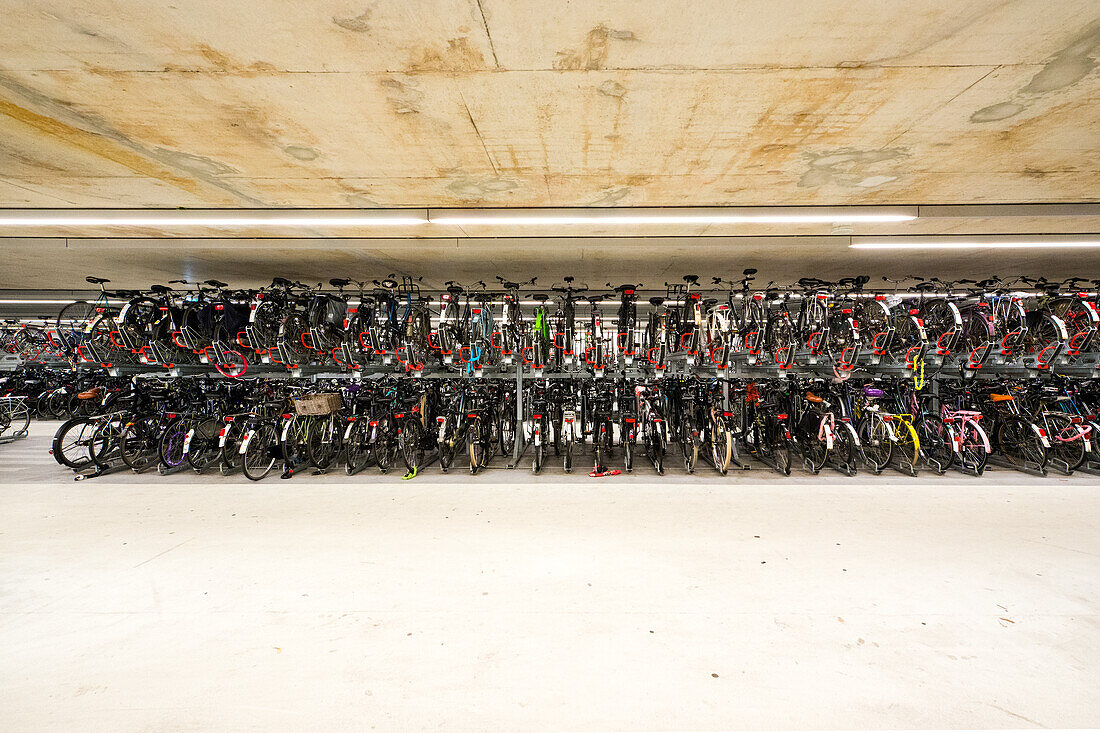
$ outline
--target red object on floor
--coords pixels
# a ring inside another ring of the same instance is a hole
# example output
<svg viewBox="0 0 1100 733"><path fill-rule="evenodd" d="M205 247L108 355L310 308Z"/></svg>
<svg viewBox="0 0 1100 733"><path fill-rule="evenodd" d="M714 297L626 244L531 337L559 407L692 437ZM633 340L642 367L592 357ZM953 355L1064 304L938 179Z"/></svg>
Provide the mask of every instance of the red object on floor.
<svg viewBox="0 0 1100 733"><path fill-rule="evenodd" d="M587 475L590 477L598 477L614 475L619 475L622 471L615 469L602 472L598 472L594 470Z"/></svg>

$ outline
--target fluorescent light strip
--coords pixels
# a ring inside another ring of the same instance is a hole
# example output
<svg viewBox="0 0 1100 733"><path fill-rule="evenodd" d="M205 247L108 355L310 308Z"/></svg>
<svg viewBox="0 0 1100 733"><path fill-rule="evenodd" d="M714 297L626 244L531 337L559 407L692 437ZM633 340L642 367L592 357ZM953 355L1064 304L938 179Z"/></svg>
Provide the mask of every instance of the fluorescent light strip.
<svg viewBox="0 0 1100 733"><path fill-rule="evenodd" d="M901 214L840 214L740 215L736 214L722 215L653 215L591 216L449 216L429 219L432 224L460 226L469 225L523 226L538 225L645 225L768 223L779 224L883 222L900 222L914 220L916 216Z"/></svg>
<svg viewBox="0 0 1100 733"><path fill-rule="evenodd" d="M164 217L116 216L92 217L4 218L0 213L0 226L17 227L189 227L353 227L376 226L406 226L426 224L427 220L405 217L368 218L364 217L270 217L260 218L238 217L215 218L203 217Z"/></svg>
<svg viewBox="0 0 1100 733"><path fill-rule="evenodd" d="M690 208L558 209L235 209L148 210L108 209L0 209L0 227L56 228L233 228L237 227L332 228L438 225L448 226L481 225L498 226L567 225L628 226L652 225L773 224L821 224L871 222L902 222L917 219L917 207L779 207Z"/></svg>
<svg viewBox="0 0 1100 733"><path fill-rule="evenodd" d="M1100 240L1094 241L1062 241L1058 240L1048 241L1037 240L1033 241L963 241L955 242L939 240L941 241L914 242L892 241L854 242L848 246L854 249L929 249L952 250L977 249L1033 249L1038 250L1054 248L1093 248L1100 247Z"/></svg>

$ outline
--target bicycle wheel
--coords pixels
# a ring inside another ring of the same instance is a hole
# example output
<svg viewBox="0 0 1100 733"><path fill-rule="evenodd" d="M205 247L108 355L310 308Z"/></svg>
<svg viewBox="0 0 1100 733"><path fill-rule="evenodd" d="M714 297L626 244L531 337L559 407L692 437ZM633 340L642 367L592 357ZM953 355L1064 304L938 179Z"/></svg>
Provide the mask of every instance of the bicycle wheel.
<svg viewBox="0 0 1100 733"><path fill-rule="evenodd" d="M861 454L865 463L875 473L881 473L890 461L892 453L892 444L888 427L883 419L874 413L860 421L858 432L861 445Z"/></svg>
<svg viewBox="0 0 1100 733"><path fill-rule="evenodd" d="M81 344L85 328L96 314L96 308L89 302L82 300L78 300L63 306L56 320L57 335L63 347L71 351Z"/></svg>
<svg viewBox="0 0 1100 733"><path fill-rule="evenodd" d="M987 463L989 454L989 440L983 428L977 422L968 420L960 424L959 447L959 457L960 465L981 475Z"/></svg>
<svg viewBox="0 0 1100 733"><path fill-rule="evenodd" d="M498 431L499 443L501 454L506 456L510 455L514 452L516 428L516 417L513 403L506 401L503 406L503 410L500 416Z"/></svg>
<svg viewBox="0 0 1100 733"><path fill-rule="evenodd" d="M543 463L545 455L545 436L541 434L541 428L537 428L540 430L540 434L534 437L535 441L533 448L532 472L536 474L542 470Z"/></svg>
<svg viewBox="0 0 1100 733"><path fill-rule="evenodd" d="M189 427L185 420L177 419L168 423L159 436L158 445L158 454L161 470L172 470L182 465L186 459L184 451L184 445L187 431Z"/></svg>
<svg viewBox="0 0 1100 733"><path fill-rule="evenodd" d="M818 436L815 429L815 433L803 433L798 440L798 445L803 456L806 467L812 474L818 474L828 459L829 450L826 441Z"/></svg>
<svg viewBox="0 0 1100 733"><path fill-rule="evenodd" d="M116 416L100 417L96 424L95 430L91 438L90 453L93 462L101 469L108 467L112 459L119 457L119 439L126 422Z"/></svg>
<svg viewBox="0 0 1100 733"><path fill-rule="evenodd" d="M224 431L224 435L219 436L219 467L222 475L230 475L241 468L242 458L239 451L240 442L243 438L242 425L236 421L225 423L219 432Z"/></svg>
<svg viewBox="0 0 1100 733"><path fill-rule="evenodd" d="M664 464L665 444L661 432L655 426L651 426L647 436L649 457L658 475L663 475L664 471Z"/></svg>
<svg viewBox="0 0 1100 733"><path fill-rule="evenodd" d="M594 470L598 473L604 473L607 469L607 464L610 457L610 437L608 427L605 423L601 423L594 441Z"/></svg>
<svg viewBox="0 0 1100 733"><path fill-rule="evenodd" d="M354 424L346 439L346 445L345 470L348 475L353 475L369 465L372 455L370 440L370 430L369 421L364 418L360 418Z"/></svg>
<svg viewBox="0 0 1100 733"><path fill-rule="evenodd" d="M939 416L929 414L922 417L918 434L920 439L920 452L926 459L925 463L939 474L943 474L953 464L955 457L955 437L953 429L945 423Z"/></svg>
<svg viewBox="0 0 1100 733"><path fill-rule="evenodd" d="M308 462L320 471L327 471L336 460L341 448L340 442L341 436L338 431L338 425L332 415L324 418L319 418L314 421L306 446L306 455Z"/></svg>
<svg viewBox="0 0 1100 733"><path fill-rule="evenodd" d="M396 423L393 418L384 418L378 422L373 443L373 454L377 467L381 473L386 473L395 464L399 447Z"/></svg>
<svg viewBox="0 0 1100 733"><path fill-rule="evenodd" d="M1032 429L1030 424L1021 417L1013 416L1007 416L998 427L996 442L1002 454L1014 468L1024 468L1029 463L1033 464L1029 467L1038 470L1043 470L1047 461L1048 453L1040 438Z"/></svg>
<svg viewBox="0 0 1100 733"><path fill-rule="evenodd" d="M907 420L895 419L897 443L894 447L895 455L906 464L910 465L915 471L920 455L920 440L912 424Z"/></svg>
<svg viewBox="0 0 1100 733"><path fill-rule="evenodd" d="M244 476L253 481L259 481L268 475L277 460L276 455L278 448L278 435L274 424L265 422L250 433L245 439L245 451L241 460Z"/></svg>
<svg viewBox="0 0 1100 733"><path fill-rule="evenodd" d="M475 418L469 425L466 438L467 450L470 462L470 472L472 475L477 473L486 459L486 454L482 433L480 418Z"/></svg>
<svg viewBox="0 0 1100 733"><path fill-rule="evenodd" d="M833 449L829 452L835 465L843 468L850 474L854 473L854 468L857 437L849 424L842 422L837 422L834 437Z"/></svg>
<svg viewBox="0 0 1100 733"><path fill-rule="evenodd" d="M624 463L624 470L627 472L633 472L633 462L634 442L632 436L624 433L623 443Z"/></svg>
<svg viewBox="0 0 1100 733"><path fill-rule="evenodd" d="M410 417L403 423L398 437L402 456L408 473L416 473L423 466L425 453L424 444L424 434L423 427L418 417Z"/></svg>
<svg viewBox="0 0 1100 733"><path fill-rule="evenodd" d="M789 476L791 472L791 457L790 442L786 435L786 429L774 415L768 415L766 424L767 428L765 439L768 444L767 450L774 464L776 470L783 475Z"/></svg>
<svg viewBox="0 0 1100 733"><path fill-rule="evenodd" d="M712 428L711 441L711 454L713 465L721 475L727 475L732 453L732 436L722 421L716 421Z"/></svg>
<svg viewBox="0 0 1100 733"><path fill-rule="evenodd" d="M59 464L78 471L93 462L90 451L92 437L95 431L95 421L87 417L77 417L64 422L55 433L51 452L54 458Z"/></svg>
<svg viewBox="0 0 1100 733"><path fill-rule="evenodd" d="M1050 454L1066 463L1068 472L1074 471L1084 463L1086 456L1086 451L1082 431L1072 421L1069 415L1061 413L1049 413L1047 417L1049 439L1051 443Z"/></svg>
<svg viewBox="0 0 1100 733"><path fill-rule="evenodd" d="M572 434L563 437L562 444L563 470L567 473L571 473L573 466L573 458L574 440Z"/></svg>
<svg viewBox="0 0 1100 733"><path fill-rule="evenodd" d="M217 459L219 452L219 433L222 422L214 417L207 417L198 420L192 424L186 455L187 463L198 473L202 473Z"/></svg>
<svg viewBox="0 0 1100 733"><path fill-rule="evenodd" d="M683 420L681 423L680 440L680 446L684 461L685 468L690 475L694 472L698 457L699 448L697 438L697 432L690 420Z"/></svg>
<svg viewBox="0 0 1100 733"><path fill-rule="evenodd" d="M280 444L283 459L286 467L291 468L308 461L307 452L307 445L309 437L313 429L314 417L293 415L284 422L281 427Z"/></svg>
<svg viewBox="0 0 1100 733"><path fill-rule="evenodd" d="M5 430L10 429L13 436L20 436L26 434L29 428L30 420L30 410L25 401L18 400L14 401L6 401L6 405L3 409L7 415Z"/></svg>
<svg viewBox="0 0 1100 733"><path fill-rule="evenodd" d="M137 474L150 467L157 455L158 439L158 420L153 416L148 416L132 422L125 427L119 439L121 458L126 465Z"/></svg>

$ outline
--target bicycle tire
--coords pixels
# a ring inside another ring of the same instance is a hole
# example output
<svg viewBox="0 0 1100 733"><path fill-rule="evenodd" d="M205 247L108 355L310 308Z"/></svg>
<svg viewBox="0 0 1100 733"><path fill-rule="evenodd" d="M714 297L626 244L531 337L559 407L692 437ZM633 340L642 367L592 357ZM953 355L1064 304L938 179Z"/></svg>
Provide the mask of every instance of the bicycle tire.
<svg viewBox="0 0 1100 733"><path fill-rule="evenodd" d="M192 424L193 431L186 456L187 461L196 473L201 473L210 467L219 456L220 448L218 444L220 428L223 423L216 418L211 416L197 421Z"/></svg>
<svg viewBox="0 0 1100 733"><path fill-rule="evenodd" d="M54 458L59 464L74 470L80 470L92 463L90 448L91 437L95 428L94 419L84 416L78 416L70 419L62 424L55 433L51 451ZM69 437L75 430L77 433L71 441Z"/></svg>
<svg viewBox="0 0 1100 733"><path fill-rule="evenodd" d="M888 428L884 420L879 416L872 413L860 422L858 432L861 448L861 456L869 468L876 474L881 473L886 467L891 459L893 446Z"/></svg>
<svg viewBox="0 0 1100 733"><path fill-rule="evenodd" d="M1048 452L1042 444L1040 437L1033 431L1030 424L1024 418L1012 415L1004 418L997 428L997 437L996 442L1001 453L1012 466L1018 469L1027 467L1028 462L1035 464L1033 468L1040 471L1044 470L1048 456Z"/></svg>
<svg viewBox="0 0 1100 733"><path fill-rule="evenodd" d="M241 462L242 470L247 479L254 481L260 481L270 473L277 460L275 454L278 449L278 436L274 424L266 422L255 429L248 441Z"/></svg>
<svg viewBox="0 0 1100 733"><path fill-rule="evenodd" d="M120 450L120 455L124 463L135 473L140 473L150 467L157 455L157 441L159 434L157 428L158 422L156 416L148 416L131 422L123 430L119 438Z"/></svg>
<svg viewBox="0 0 1100 733"><path fill-rule="evenodd" d="M1072 421L1069 415L1062 413L1052 413L1047 416L1047 420L1051 427L1048 437L1051 443L1050 453L1067 464L1067 472L1071 473L1080 467L1085 461L1087 454L1081 430Z"/></svg>
<svg viewBox="0 0 1100 733"><path fill-rule="evenodd" d="M398 436L402 457L408 472L413 473L418 471L423 466L425 453L423 427L418 417L410 417L403 423Z"/></svg>

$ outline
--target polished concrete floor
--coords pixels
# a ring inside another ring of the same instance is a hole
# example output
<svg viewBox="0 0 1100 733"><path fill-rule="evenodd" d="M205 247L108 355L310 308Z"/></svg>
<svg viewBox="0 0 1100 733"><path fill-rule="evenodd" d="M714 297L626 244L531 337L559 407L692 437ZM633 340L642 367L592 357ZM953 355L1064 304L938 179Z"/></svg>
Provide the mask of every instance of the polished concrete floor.
<svg viewBox="0 0 1100 733"><path fill-rule="evenodd" d="M117 474L77 483L47 455L52 424L39 423L29 439L0 447L0 731L412 730L675 730L741 728L1090 727L1100 723L1100 480L1085 476L1039 479L1003 470L975 478L802 476L783 481L761 468L722 480L715 476L533 476L523 470L441 477L434 469L410 482L394 476L298 476L292 480Z"/></svg>

